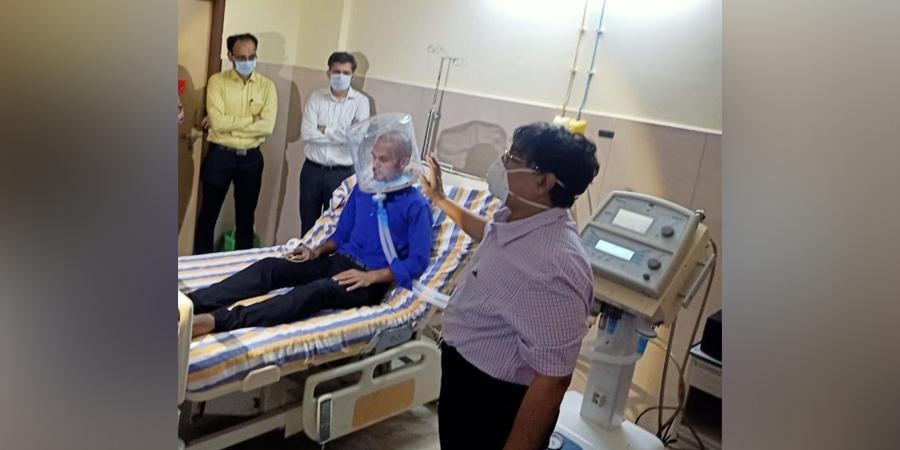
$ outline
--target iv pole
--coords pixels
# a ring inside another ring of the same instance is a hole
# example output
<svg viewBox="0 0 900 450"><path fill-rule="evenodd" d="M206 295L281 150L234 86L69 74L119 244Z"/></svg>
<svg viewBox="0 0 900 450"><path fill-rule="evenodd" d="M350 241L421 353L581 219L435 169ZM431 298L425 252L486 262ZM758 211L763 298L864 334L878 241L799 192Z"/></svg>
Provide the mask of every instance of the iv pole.
<svg viewBox="0 0 900 450"><path fill-rule="evenodd" d="M432 105L427 117L426 129L421 152L421 158L424 160L430 155L434 153L434 148L436 144L440 121L442 105L451 67L456 66L466 66L466 60L458 57L446 55L442 47L438 45L428 45L428 53L437 54L441 56L439 70L433 96ZM443 78L443 86L441 83Z"/></svg>

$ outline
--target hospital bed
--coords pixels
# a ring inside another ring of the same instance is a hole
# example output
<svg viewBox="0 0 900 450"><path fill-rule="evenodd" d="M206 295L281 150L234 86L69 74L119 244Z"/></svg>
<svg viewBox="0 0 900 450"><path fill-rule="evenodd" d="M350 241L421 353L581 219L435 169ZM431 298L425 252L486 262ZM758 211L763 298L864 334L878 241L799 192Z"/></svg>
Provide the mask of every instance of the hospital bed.
<svg viewBox="0 0 900 450"><path fill-rule="evenodd" d="M428 268L412 289L393 288L380 305L330 312L299 322L265 328L248 328L190 338L192 306L185 293L211 285L261 259L282 254L282 246L178 258L179 341L179 445L191 449L220 449L273 430L283 429L285 438L302 431L311 439L322 444L438 398L440 378L440 358L433 331L440 318L439 313L476 244L439 209L433 209L435 242ZM207 402L240 393L253 396L256 413L233 425L201 430L196 419ZM334 232L339 214L356 180L351 176L335 191L329 208L302 240L308 246L318 246ZM464 181L444 187L449 198L482 215L490 216L500 204L481 186ZM244 300L242 305L266 300L281 290L263 296Z"/></svg>

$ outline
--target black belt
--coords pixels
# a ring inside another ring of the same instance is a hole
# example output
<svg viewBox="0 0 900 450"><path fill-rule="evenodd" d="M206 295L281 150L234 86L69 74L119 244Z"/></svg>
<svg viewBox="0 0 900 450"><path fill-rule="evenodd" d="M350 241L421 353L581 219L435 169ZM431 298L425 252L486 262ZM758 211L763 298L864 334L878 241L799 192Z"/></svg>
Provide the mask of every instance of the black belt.
<svg viewBox="0 0 900 450"><path fill-rule="evenodd" d="M305 164L309 164L311 166L322 170L329 171L335 171L339 170L346 171L352 171L354 166L332 165L324 165L316 162L310 159L306 159Z"/></svg>
<svg viewBox="0 0 900 450"><path fill-rule="evenodd" d="M210 147L215 146L220 148L224 150L236 152L235 153L240 156L246 155L250 151L259 151L259 146L253 148L247 149L242 149L234 148L226 146L210 141Z"/></svg>

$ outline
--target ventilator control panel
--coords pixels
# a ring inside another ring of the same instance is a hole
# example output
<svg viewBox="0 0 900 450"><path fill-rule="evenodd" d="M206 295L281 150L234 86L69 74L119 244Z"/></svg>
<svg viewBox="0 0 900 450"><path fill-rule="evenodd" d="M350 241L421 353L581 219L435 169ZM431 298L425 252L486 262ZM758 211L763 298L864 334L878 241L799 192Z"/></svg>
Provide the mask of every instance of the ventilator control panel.
<svg viewBox="0 0 900 450"><path fill-rule="evenodd" d="M597 213L581 234L581 239L591 261L595 275L603 277L654 298L659 298L677 272L700 220L700 216L691 210L659 198L633 192L613 191Z"/></svg>

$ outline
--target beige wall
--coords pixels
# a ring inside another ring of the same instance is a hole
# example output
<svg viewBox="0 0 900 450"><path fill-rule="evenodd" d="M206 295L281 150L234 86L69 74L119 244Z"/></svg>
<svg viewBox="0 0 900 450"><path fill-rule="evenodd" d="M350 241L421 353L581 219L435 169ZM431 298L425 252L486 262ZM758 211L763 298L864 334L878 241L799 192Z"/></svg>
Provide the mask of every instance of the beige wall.
<svg viewBox="0 0 900 450"><path fill-rule="evenodd" d="M281 65L315 67L324 69L328 56L338 47L343 13L345 5L350 6L347 0L227 0L224 27L224 36L247 32L254 33L260 40L258 56L260 62ZM223 38L222 58L226 59L227 49Z"/></svg>
<svg viewBox="0 0 900 450"><path fill-rule="evenodd" d="M341 22L345 9L350 10L350 2L346 0L302 0L303 11L298 28L298 37L301 43L298 47L294 65L316 68L325 71L328 57L334 50L349 50L340 43Z"/></svg>
<svg viewBox="0 0 900 450"><path fill-rule="evenodd" d="M427 52L428 45L439 44L449 53L466 58L468 65L453 71L448 88L458 92L558 108L563 103L585 3L581 0L542 1L538 0L230 0L226 12L225 35L243 31L274 34L284 41L284 56L265 46L279 47L278 43L261 46L260 59L267 62L320 68L330 52L341 47L364 54L371 63L369 77L419 86L433 86L439 59ZM721 0L609 0L604 20L604 27L586 110L609 116L709 130L721 130ZM570 104L577 107L580 102L592 55L596 25L600 17L602 0L588 0L584 37L578 51L575 87Z"/></svg>
<svg viewBox="0 0 900 450"><path fill-rule="evenodd" d="M257 36L261 41L258 50L258 62L295 65L298 49L303 43L299 38L299 25L302 15L301 10L304 2L296 0L227 0L226 5L224 23L224 36L222 40L222 56L223 60L227 59L227 49L224 37L235 34L249 32Z"/></svg>
<svg viewBox="0 0 900 450"><path fill-rule="evenodd" d="M181 96L185 111L185 121L179 128L179 136L189 135L194 122L200 118L207 76L207 61L211 20L211 3L206 0L178 0L178 22L179 26L178 49L178 78L186 80L186 87ZM198 145L192 145L184 139L179 139L177 152L179 173L178 255L191 254L195 222L200 152Z"/></svg>
<svg viewBox="0 0 900 450"><path fill-rule="evenodd" d="M584 4L581 0L542 1L538 0L388 0L386 1L353 1L348 46L367 55L372 64L370 76L425 86L433 85L439 61L425 50L429 44L441 44L449 53L467 58L468 66L453 71L448 87L462 92L559 107L564 99ZM596 70L586 109L598 113L717 130L721 129L721 0L609 0L604 21L606 32L600 40ZM580 102L593 48L596 26L599 22L602 0L589 0L585 34L578 55L576 83L571 105Z"/></svg>

